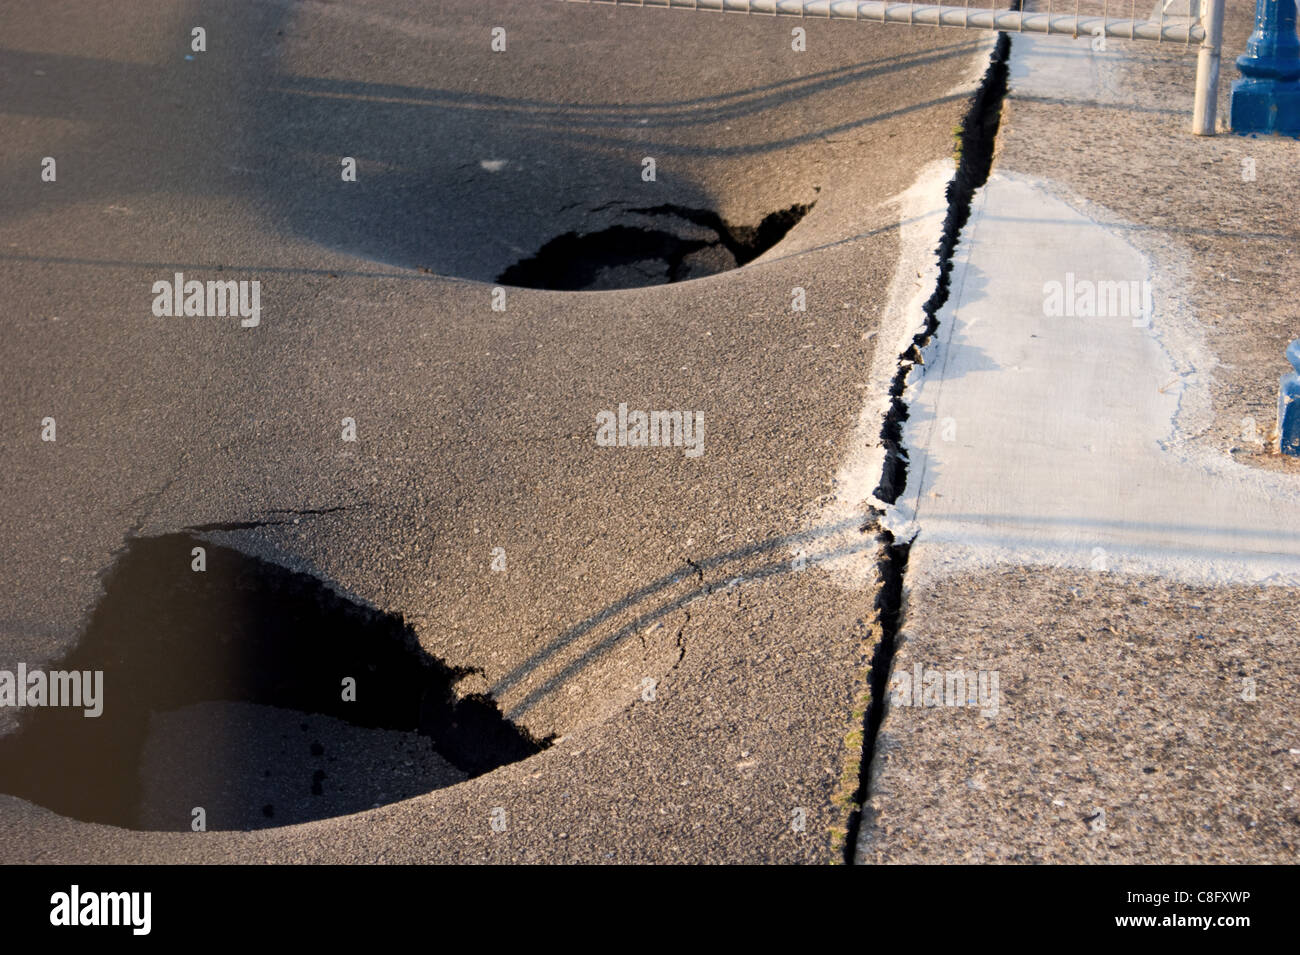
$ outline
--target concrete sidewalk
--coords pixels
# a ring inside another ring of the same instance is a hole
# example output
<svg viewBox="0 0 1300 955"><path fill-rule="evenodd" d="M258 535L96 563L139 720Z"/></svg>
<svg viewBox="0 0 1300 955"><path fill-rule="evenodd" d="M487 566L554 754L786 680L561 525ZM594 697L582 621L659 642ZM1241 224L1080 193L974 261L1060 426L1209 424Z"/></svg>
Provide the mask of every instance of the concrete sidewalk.
<svg viewBox="0 0 1300 955"><path fill-rule="evenodd" d="M862 862L1294 862L1300 843L1300 720L1290 703L1300 689L1293 639L1300 616L1300 477L1294 462L1269 454L1266 442L1286 342L1296 336L1294 250L1299 239L1291 185L1300 171L1300 144L1290 141L1192 137L1189 127L1194 58L1165 47L1012 36L1011 77L992 177L977 196L954 261L952 290L922 367L909 379L908 487L887 518L898 539L912 539L903 618L858 847ZM1251 22L1245 8L1228 10L1221 109ZM1150 289L1151 310L1132 305Z"/></svg>
<svg viewBox="0 0 1300 955"><path fill-rule="evenodd" d="M1194 317L1161 299L1149 319L1140 309L1141 290L1152 286L1152 264L1122 236L1071 208L1032 179L995 174L979 194L953 268L951 297L927 362L913 378L906 435L911 460L908 487L892 517L896 537L911 539L920 530L919 546L945 571L1008 562L1160 574L1193 581L1261 581L1300 584L1300 484L1289 474L1265 472L1179 440L1175 425L1182 398L1205 388L1205 366L1185 366L1170 353L1195 335Z"/></svg>

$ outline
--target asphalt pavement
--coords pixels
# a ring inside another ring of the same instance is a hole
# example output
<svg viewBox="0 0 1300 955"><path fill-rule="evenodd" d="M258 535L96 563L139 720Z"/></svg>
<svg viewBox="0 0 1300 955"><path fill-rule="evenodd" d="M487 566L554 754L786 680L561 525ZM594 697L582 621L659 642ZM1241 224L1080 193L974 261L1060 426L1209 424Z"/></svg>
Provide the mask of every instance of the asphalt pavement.
<svg viewBox="0 0 1300 955"><path fill-rule="evenodd" d="M246 631L184 616L197 536L304 576L404 632L461 678L460 698L490 699L516 728L550 745L462 782L444 764L412 795L408 762L381 755L403 741L321 721L287 747L319 745L334 759L321 788L364 779L376 805L275 826L260 797L235 800L279 759L311 787L314 749L282 755L284 720L193 701L141 733L135 761L59 767L69 785L92 788L144 776L148 814L178 831L73 819L11 794L0 798L3 861L835 861L850 813L860 749L852 735L878 630L875 538L860 530L870 469L840 487L847 462L863 457L863 408L882 399L880 374L896 366L887 320L932 279L954 130L988 61L991 37L964 32L534 2L4 3L1 59L0 287L5 307L0 669L54 667L91 631L110 596L164 656L187 639L233 641ZM611 256L587 292L518 288L499 277L566 234L604 236ZM600 446L600 412L680 410L703 422L701 455L665 446ZM259 282L257 315L157 314L157 282ZM742 269L726 269L767 220L789 230ZM212 780L205 832L187 826L196 779ZM143 546L165 547L147 574L112 573ZM106 714L129 680L104 657ZM664 258L629 258L622 240L653 238ZM674 268L693 268L691 281L662 284ZM807 51L792 50L792 28L807 29Z"/></svg>

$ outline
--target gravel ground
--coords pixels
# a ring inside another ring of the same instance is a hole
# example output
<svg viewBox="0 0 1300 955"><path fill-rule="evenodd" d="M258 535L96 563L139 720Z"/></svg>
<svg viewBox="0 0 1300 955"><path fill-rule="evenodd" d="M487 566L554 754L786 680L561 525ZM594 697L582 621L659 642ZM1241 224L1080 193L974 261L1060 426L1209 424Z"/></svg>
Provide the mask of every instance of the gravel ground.
<svg viewBox="0 0 1300 955"><path fill-rule="evenodd" d="M978 706L891 705L878 744L872 784L874 813L858 851L866 862L1295 863L1300 845L1300 722L1291 703L1300 687L1293 637L1300 620L1300 594L1273 588L1198 588L1155 579L1035 568L969 576L916 587L908 594L905 629L895 660L895 674L924 669L997 672L1000 698L995 715L983 716Z"/></svg>

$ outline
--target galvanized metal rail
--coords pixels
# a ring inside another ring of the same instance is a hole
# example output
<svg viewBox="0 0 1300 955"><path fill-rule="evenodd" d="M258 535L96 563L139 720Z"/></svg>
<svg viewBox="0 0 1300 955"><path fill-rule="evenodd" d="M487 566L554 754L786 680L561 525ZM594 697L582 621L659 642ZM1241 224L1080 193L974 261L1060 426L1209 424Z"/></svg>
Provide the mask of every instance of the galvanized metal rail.
<svg viewBox="0 0 1300 955"><path fill-rule="evenodd" d="M980 7L871 0L564 0L564 2L598 5L692 10L696 11L962 28L1081 37L1112 37L1117 39L1180 43L1189 47L1198 42L1198 66L1192 131L1200 135L1214 135L1224 0L1203 0L1201 17L1165 17L1165 3L1158 4L1159 17L1137 17L1137 0L1103 0L1101 15L1081 14L1079 0L1049 0L1047 10L1026 11ZM1128 17L1110 17L1111 8L1122 14L1127 6ZM1052 9L1058 4L1073 13Z"/></svg>

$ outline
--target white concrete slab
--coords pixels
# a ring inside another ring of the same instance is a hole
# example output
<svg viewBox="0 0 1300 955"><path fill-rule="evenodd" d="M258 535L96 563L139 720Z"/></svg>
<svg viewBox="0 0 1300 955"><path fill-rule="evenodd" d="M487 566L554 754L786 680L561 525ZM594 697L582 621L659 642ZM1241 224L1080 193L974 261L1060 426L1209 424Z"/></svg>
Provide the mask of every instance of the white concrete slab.
<svg viewBox="0 0 1300 955"><path fill-rule="evenodd" d="M1077 212L1033 180L996 175L978 193L954 263L951 297L940 313L940 329L910 383L905 437L911 458L907 490L886 519L898 537L918 536L909 570L933 576L1000 563L1042 564L1134 573L1156 573L1191 582L1261 582L1300 585L1300 486L1286 474L1261 471L1185 446L1174 424L1183 393L1203 387L1205 372L1165 349L1187 341L1193 319L1178 302L1155 294L1150 324L1140 315L1049 314L1047 283L1058 282L1086 313L1085 283L1150 283L1158 291L1145 258L1114 232ZM1121 303L1101 301L1103 313Z"/></svg>
<svg viewBox="0 0 1300 955"><path fill-rule="evenodd" d="M878 337L872 364L860 386L866 397L832 484L832 493L813 503L806 514L803 531L792 544L792 555L803 554L832 577L836 584L853 590L874 586L878 578L874 538L864 538L860 527L868 520L867 507L885 509L874 493L880 481L887 453L879 441L882 425L891 405L890 388L898 370L898 357L925 326L924 307L939 279L939 258L936 250L942 237L947 205L946 190L955 170L953 163L942 159L923 166L912 186L890 201L898 210L899 253L888 296L877 327L866 334Z"/></svg>

